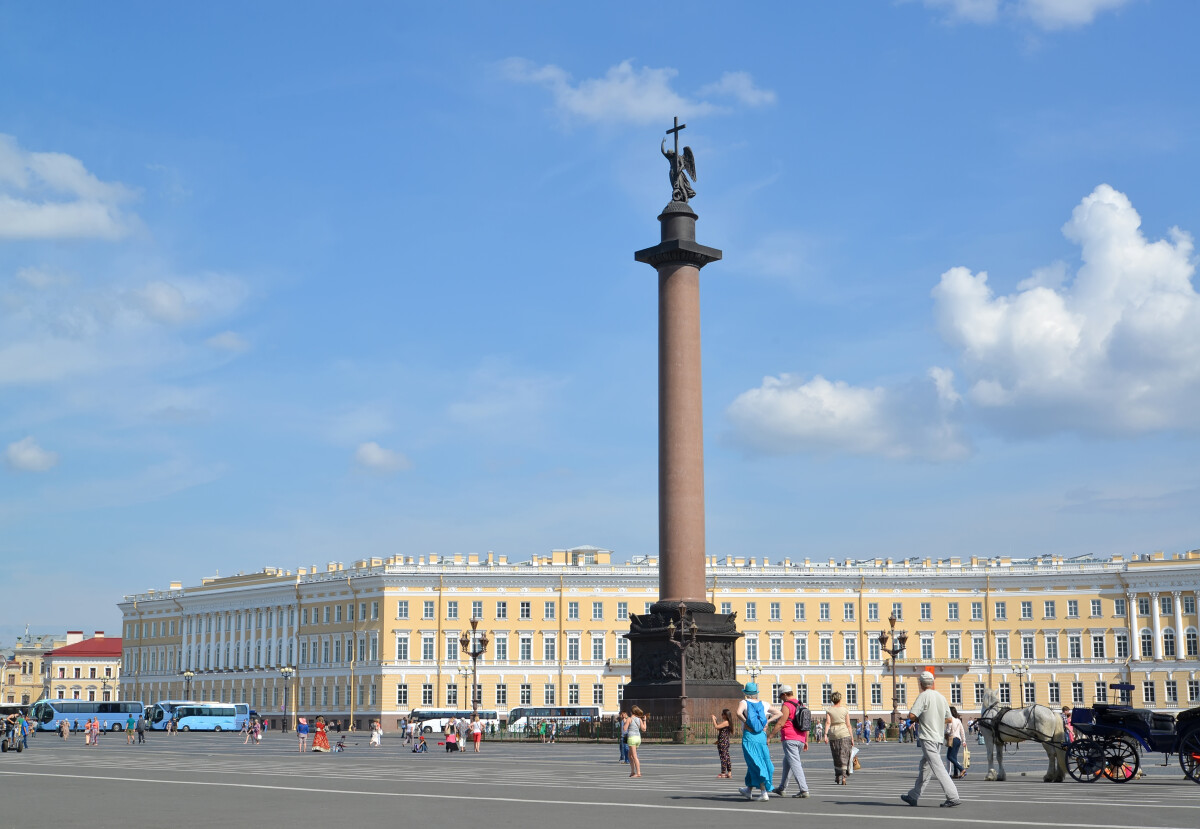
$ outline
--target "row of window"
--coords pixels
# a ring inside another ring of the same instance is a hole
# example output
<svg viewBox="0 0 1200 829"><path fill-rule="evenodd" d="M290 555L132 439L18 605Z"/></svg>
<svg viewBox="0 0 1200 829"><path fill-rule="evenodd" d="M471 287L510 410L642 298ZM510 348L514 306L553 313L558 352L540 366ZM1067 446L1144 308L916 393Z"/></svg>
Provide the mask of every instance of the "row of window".
<svg viewBox="0 0 1200 829"><path fill-rule="evenodd" d="M268 609L187 617L186 631L190 636L197 620L203 620L203 632L221 632L223 622L227 630L241 630L245 615L247 628L273 628L277 619L283 625L284 610ZM301 612L301 625L326 624L379 619L379 601L352 603L305 608ZM130 639L176 635L176 619L126 624L126 637ZM1016 602L1020 620L1033 620L1035 603L1031 599ZM1058 619L1058 600L1042 600L1042 619ZM1009 620L1008 600L992 601L995 621ZM541 619L549 622L557 619L558 601L544 601ZM566 620L581 621L581 601L566 601ZM769 621L783 621L783 602L771 601L767 605ZM842 605L842 621L856 621L857 601L844 601ZM818 621L833 621L833 602L818 602ZM1173 596L1160 596L1157 603L1160 615L1174 614ZM533 601L519 601L517 619L533 620ZM933 621L933 601L922 601L919 605L919 621ZM436 600L423 600L421 619L436 620ZM984 601L970 601L970 621L984 620ZM1081 602L1073 599L1065 602L1065 618L1080 618ZM946 620L961 621L959 601L948 601L946 605ZM446 620L460 619L460 601L446 600ZM1138 597L1137 602L1138 616L1150 616L1152 605L1151 597ZM867 621L881 621L881 605L877 602L867 602ZM590 620L604 621L604 602L592 600ZM1182 612L1189 615L1196 614L1196 596L1182 596ZM1089 604L1090 618L1103 617L1103 599L1090 599ZM759 620L758 601L745 602L745 620ZM807 621L806 602L794 602L793 621ZM472 600L469 618L484 619L484 601ZM496 620L509 619L508 600L495 602ZM397 619L410 619L409 600L400 600L397 606ZM1114 599L1113 616L1124 617L1127 611L1126 599ZM891 602L891 613L899 622L904 620L904 602ZM617 621L629 619L628 601L617 602ZM733 602L720 603L721 613L733 613ZM294 608L287 608L287 625L294 623ZM651 602L646 601L644 612L649 613Z"/></svg>
<svg viewBox="0 0 1200 829"><path fill-rule="evenodd" d="M1088 647L1087 655L1094 659L1108 659L1107 637L1103 634L1092 634L1085 640L1084 634L1067 634L1065 659L1078 660L1085 658L1085 642ZM935 653L935 636L922 634L916 647L922 660L933 660L942 656L951 661L963 660L963 638L956 634L947 635L945 655ZM1060 651L1060 634L1042 635L1044 659L1052 662L1064 658L1064 652ZM972 634L970 638L970 659L978 662L987 660L985 634ZM858 637L854 634L842 634L842 659L855 662L858 658ZM1019 659L1028 660L1038 659L1035 635L1021 635L1019 642L1020 652ZM809 661L809 642L807 633L793 634L794 660ZM822 634L818 639L817 660L828 661L834 660L834 637ZM1119 631L1114 634L1115 658L1126 659L1131 657L1128 632ZM1001 660L1013 659L1010 649L1010 637L1006 634L996 634L994 659ZM1184 653L1194 659L1200 652L1200 639L1195 629L1188 629L1185 634ZM748 632L745 636L745 659L756 661L760 659L759 636ZM1172 658L1177 656L1176 634L1172 628L1162 631L1163 655ZM1142 630L1139 637L1141 657L1154 658L1154 640L1151 630ZM784 640L782 635L771 635L769 639L769 660L783 661ZM875 636L867 636L867 660L882 659L881 645Z"/></svg>
<svg viewBox="0 0 1200 829"><path fill-rule="evenodd" d="M87 678L92 679L100 678L96 667L90 667L88 670L89 674ZM112 666L106 666L103 670L103 678L112 678ZM73 678L82 678L81 667L73 667ZM66 667L59 667L57 673L57 678L66 678Z"/></svg>
<svg viewBox="0 0 1200 829"><path fill-rule="evenodd" d="M572 600L567 602L567 621L581 621L581 602ZM556 621L558 602L546 600L543 604L543 621ZM422 620L436 620L436 601L425 599L422 603ZM533 601L519 601L518 606L518 618L524 620L533 620ZM446 620L458 620L460 602L456 600L446 600ZM595 621L604 621L604 602L592 601L590 620ZM508 600L496 601L496 620L509 620ZM397 606L397 619L406 620L410 618L410 601L401 599ZM471 612L468 618L484 619L483 600L473 600L471 604ZM619 601L617 605L616 619L623 622L629 619L628 601ZM646 612L649 612L650 602L645 602Z"/></svg>
<svg viewBox="0 0 1200 829"><path fill-rule="evenodd" d="M510 659L509 635L496 633L482 661L490 660L504 662ZM534 638L532 634L522 634L517 637L516 659L527 662L533 660L534 648ZM568 662L577 662L583 658L583 642L580 636L567 635L565 657ZM432 634L425 634L420 637L420 659L427 662L436 661L436 637ZM558 640L555 634L543 634L542 660L553 662L558 659ZM396 635L396 661L401 662L411 661L410 638L408 633L401 632ZM596 661L606 660L605 635L597 634L590 637L590 659ZM459 640L452 636L445 636L445 660L451 662L459 659ZM629 641L622 637L616 637L616 659L629 659Z"/></svg>
<svg viewBox="0 0 1200 829"><path fill-rule="evenodd" d="M534 696L533 685L529 683L523 683L518 686L517 704L524 706L532 705ZM426 707L436 705L434 684L425 683L420 686L420 705ZM510 698L508 684L501 683L494 686L495 705L499 707L508 707ZM548 683L542 687L541 704L553 706L559 704L556 685ZM411 703L409 685L401 683L397 687L396 702L397 708L408 708ZM566 705L582 705L580 683L568 683ZM605 706L605 695L604 686L595 682L591 687L591 704L601 707ZM453 708L459 705L459 690L457 684L448 684L446 688L445 706ZM484 704L482 686L474 685L474 693L479 704ZM623 686L617 685L617 703L621 702ZM469 701L464 700L464 705L471 705Z"/></svg>

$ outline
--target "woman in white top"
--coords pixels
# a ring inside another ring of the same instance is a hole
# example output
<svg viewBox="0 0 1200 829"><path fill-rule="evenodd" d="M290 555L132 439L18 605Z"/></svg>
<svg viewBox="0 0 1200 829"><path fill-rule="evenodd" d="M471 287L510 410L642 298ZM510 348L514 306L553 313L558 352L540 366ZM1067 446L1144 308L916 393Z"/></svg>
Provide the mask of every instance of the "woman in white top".
<svg viewBox="0 0 1200 829"><path fill-rule="evenodd" d="M947 759L951 765L950 776L955 779L960 779L966 775L966 770L960 760L961 753L965 742L965 730L958 712L955 706L950 706L951 720L946 727L946 742L948 746Z"/></svg>

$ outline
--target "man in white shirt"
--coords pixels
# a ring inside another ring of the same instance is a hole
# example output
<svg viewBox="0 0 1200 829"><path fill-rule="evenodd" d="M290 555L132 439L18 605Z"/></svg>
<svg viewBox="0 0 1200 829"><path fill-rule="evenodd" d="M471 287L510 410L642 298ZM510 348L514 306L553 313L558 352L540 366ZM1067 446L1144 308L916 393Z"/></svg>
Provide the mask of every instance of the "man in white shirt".
<svg viewBox="0 0 1200 829"><path fill-rule="evenodd" d="M917 725L917 741L921 749L922 755L915 784L909 792L900 796L902 800L911 806L917 806L923 788L932 773L942 788L946 799L940 805L944 807L954 807L961 804L958 791L941 761L940 751L946 728L951 718L949 706L945 698L934 689L934 674L925 670L919 680L921 692L914 702L907 719Z"/></svg>

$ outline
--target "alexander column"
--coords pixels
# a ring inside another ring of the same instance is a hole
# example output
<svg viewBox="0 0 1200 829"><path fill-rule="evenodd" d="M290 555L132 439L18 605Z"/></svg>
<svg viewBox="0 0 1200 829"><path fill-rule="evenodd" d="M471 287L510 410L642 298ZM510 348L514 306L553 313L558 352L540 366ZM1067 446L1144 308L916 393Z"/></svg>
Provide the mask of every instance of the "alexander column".
<svg viewBox="0 0 1200 829"><path fill-rule="evenodd" d="M659 215L661 243L635 253L635 260L653 266L658 273L659 459L659 599L648 614L631 616L631 681L624 690L624 708L638 704L648 713L679 723L679 739L686 739L689 722L700 722L740 697L735 671L736 614L717 614L707 595L706 573L699 269L722 258L722 251L696 243L696 214L688 203L696 194L690 183L697 179L695 159L690 147L679 148L679 133L687 126L676 119L666 135L673 136L674 150L668 150L664 138L660 150L670 165L671 201Z"/></svg>

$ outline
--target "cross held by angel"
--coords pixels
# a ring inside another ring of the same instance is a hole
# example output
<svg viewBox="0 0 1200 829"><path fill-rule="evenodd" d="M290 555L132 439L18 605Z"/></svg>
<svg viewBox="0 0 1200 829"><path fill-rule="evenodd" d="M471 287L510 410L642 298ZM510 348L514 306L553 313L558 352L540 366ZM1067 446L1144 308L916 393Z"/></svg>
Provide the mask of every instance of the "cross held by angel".
<svg viewBox="0 0 1200 829"><path fill-rule="evenodd" d="M673 128L666 131L668 135L674 134L674 150L667 150L664 137L660 150L670 165L670 179L672 187L672 201L685 203L696 194L688 180L689 175L693 183L697 178L694 155L690 147L684 147L681 155L679 148L679 132L687 126L679 123L675 116Z"/></svg>

